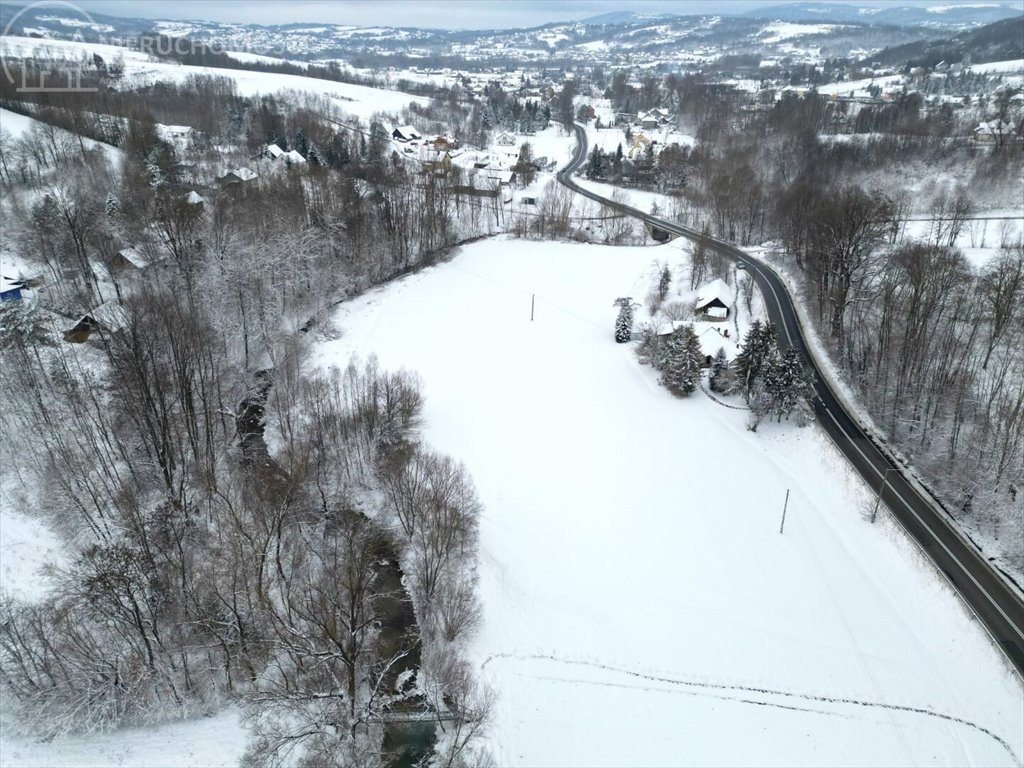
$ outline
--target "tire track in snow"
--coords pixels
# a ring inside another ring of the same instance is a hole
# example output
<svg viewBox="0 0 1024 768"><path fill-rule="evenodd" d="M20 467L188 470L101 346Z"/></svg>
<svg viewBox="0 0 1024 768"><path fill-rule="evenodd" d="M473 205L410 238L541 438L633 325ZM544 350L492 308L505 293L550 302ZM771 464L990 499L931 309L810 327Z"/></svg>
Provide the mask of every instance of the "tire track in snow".
<svg viewBox="0 0 1024 768"><path fill-rule="evenodd" d="M547 681L582 684L624 689L637 691L665 693L715 699L722 701L734 702L793 711L820 714L850 720L855 719L850 715L827 710L768 702L751 699L740 698L699 691L681 690L677 688L673 688L626 684L574 678L567 678L539 675L528 675L521 673L512 673L518 677Z"/></svg>
<svg viewBox="0 0 1024 768"><path fill-rule="evenodd" d="M493 661L500 660L527 661L550 661L562 664L585 667L622 674L646 681L709 690L726 691L782 697L829 704L841 704L922 715L965 726L986 735L998 743L1010 756L1014 764L1020 766L1021 762L1008 742L987 728L964 718L935 711L925 708L839 697L803 693L750 686L705 682L693 680L668 678L601 663L560 658L552 655L500 653L491 655L481 663L481 672ZM732 700L751 704L795 710L802 708L767 702L732 698Z"/></svg>

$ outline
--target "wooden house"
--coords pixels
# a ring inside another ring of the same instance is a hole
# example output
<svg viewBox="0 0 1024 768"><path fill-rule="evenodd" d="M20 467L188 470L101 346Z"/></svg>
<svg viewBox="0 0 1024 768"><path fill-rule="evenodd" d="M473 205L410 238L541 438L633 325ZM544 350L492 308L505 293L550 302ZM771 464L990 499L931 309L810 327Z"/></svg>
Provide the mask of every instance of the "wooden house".
<svg viewBox="0 0 1024 768"><path fill-rule="evenodd" d="M720 278L698 288L698 296L695 306L695 314L702 320L713 322L719 322L727 320L729 316L730 306L732 302L732 292L728 285Z"/></svg>
<svg viewBox="0 0 1024 768"><path fill-rule="evenodd" d="M150 262L141 252L134 248L126 248L119 251L114 257L111 262L111 269L116 272L129 272L142 270L149 266Z"/></svg>
<svg viewBox="0 0 1024 768"><path fill-rule="evenodd" d="M85 343L94 332L106 333L117 333L126 327L128 323L128 318L123 306L115 301L110 301L99 306L86 315L81 316L77 322L64 333L63 339L70 343Z"/></svg>

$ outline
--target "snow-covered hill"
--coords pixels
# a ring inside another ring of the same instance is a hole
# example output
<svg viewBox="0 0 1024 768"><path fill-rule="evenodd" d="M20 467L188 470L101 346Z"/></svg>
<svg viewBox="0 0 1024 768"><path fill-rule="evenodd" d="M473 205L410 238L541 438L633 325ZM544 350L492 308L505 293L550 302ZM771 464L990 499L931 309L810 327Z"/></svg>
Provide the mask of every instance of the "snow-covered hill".
<svg viewBox="0 0 1024 768"><path fill-rule="evenodd" d="M125 77L136 83L163 81L179 82L194 74L215 74L235 79L240 95L269 94L284 90L304 91L334 97L342 110L365 119L379 112L396 112L411 102L427 103L427 99L400 92L295 75L208 67L186 66L156 59L143 52L118 46L65 40L42 40L24 37L6 36L0 38L0 53L8 58L35 57L80 61L84 55L89 57L96 54L109 61L120 56L124 62Z"/></svg>

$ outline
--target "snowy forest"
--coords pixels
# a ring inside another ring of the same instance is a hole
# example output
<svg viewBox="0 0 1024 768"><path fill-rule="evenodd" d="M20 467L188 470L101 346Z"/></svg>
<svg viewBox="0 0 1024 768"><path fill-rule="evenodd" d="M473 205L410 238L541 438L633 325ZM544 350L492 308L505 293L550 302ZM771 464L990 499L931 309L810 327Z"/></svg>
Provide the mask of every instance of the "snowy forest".
<svg viewBox="0 0 1024 768"><path fill-rule="evenodd" d="M5 106L40 118L22 137L0 136L5 241L38 270L38 302L5 304L0 315L0 383L3 393L4 467L36 491L26 501L77 555L56 575L52 597L37 605L2 599L0 661L5 691L23 728L48 737L211 712L228 701L239 702L254 735L248 765L380 764L404 747L403 722L420 717L441 726L431 753L441 766L483 761L474 744L487 716L489 693L478 685L460 656L460 642L477 620L476 531L480 507L472 481L457 459L436 453L417 436L423 397L414 372L382 370L372 358L330 375L306 364L311 340L331 336L327 310L348 297L437 260L458 242L487 232L487 211L455 201L449 180L414 184L406 163L384 151L388 137L379 124L345 119L320 100L241 99L230 80L198 77L137 93L103 89L32 105L5 99ZM310 164L264 177L259 185L212 186L212 158L248 163L252 150L272 142L301 149ZM168 114L204 128L184 151L161 137L154 125ZM114 154L88 138L118 146Z"/></svg>

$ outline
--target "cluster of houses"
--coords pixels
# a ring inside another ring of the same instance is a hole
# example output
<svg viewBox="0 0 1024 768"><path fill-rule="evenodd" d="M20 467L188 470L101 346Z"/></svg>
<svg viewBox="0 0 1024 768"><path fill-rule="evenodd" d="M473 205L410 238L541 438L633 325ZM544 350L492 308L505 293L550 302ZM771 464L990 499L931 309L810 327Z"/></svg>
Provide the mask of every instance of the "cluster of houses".
<svg viewBox="0 0 1024 768"><path fill-rule="evenodd" d="M515 168L518 159L518 151L500 152L494 155L470 152L462 149L459 140L451 135L438 135L426 137L410 124L393 128L392 138L400 147L401 154L420 163L422 172L448 176L455 165L464 169L470 177L466 183L455 186L456 193L482 197L497 197L503 188L515 184L518 178ZM503 131L494 138L494 145L511 150L520 144L520 138L510 131ZM533 160L534 169L544 168L548 161L546 157L538 157Z"/></svg>
<svg viewBox="0 0 1024 768"><path fill-rule="evenodd" d="M272 162L276 167L283 167L302 164L306 163L306 158L296 150L283 151L275 142L266 146L261 155Z"/></svg>

